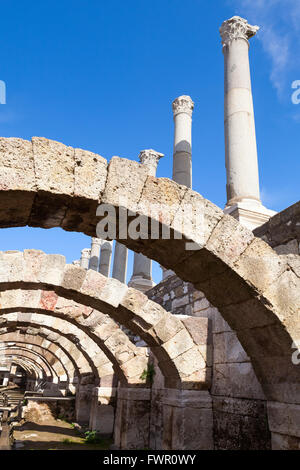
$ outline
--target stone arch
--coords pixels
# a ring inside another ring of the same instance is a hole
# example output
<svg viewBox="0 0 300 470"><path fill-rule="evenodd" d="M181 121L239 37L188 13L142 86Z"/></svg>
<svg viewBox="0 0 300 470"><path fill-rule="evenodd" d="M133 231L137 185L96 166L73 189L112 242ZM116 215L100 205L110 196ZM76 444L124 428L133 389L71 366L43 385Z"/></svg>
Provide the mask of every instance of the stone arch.
<svg viewBox="0 0 300 470"><path fill-rule="evenodd" d="M70 323L70 329L76 328L82 331L82 335L86 336L90 346L85 348L90 356L97 354L97 363L101 362L105 365L104 355L113 363L115 371L122 383L126 384L143 385L144 381L140 377L147 366L148 361L146 348L136 347L115 321L107 315L96 310L69 299L43 288L42 282L39 289L32 290L28 289L15 289L5 292L0 293L2 309L2 313L16 311L20 312L19 315L28 318L34 313L39 314L44 314L54 318L61 319ZM32 257L32 262L35 263L35 257L44 257L44 253L30 249L28 255ZM64 261L64 257L57 255L53 255L59 262ZM67 334L72 334L69 330ZM98 350L99 346L101 351Z"/></svg>
<svg viewBox="0 0 300 470"><path fill-rule="evenodd" d="M277 255L271 248L214 205L195 192L164 178L155 178L147 175L147 168L135 162L115 157L108 164L101 156L42 138L33 138L31 142L14 138L2 138L0 144L1 227L27 225L47 228L60 227L66 230L79 231L91 236L96 236L96 208L101 201L118 210L124 207L142 215L149 221L153 220L184 235L183 240L142 240L119 240L129 247L159 262L202 291L219 310L230 326L236 331L240 342L250 358L268 399L285 402L298 402L297 393L300 375L299 368L291 362L291 344L299 338L299 270L294 263ZM187 206L190 210L188 218L190 227L178 228L180 215ZM158 218L148 213L152 203L165 204ZM187 251L185 245L186 239L196 242L201 249ZM202 229L197 226L199 212L202 217Z"/></svg>
<svg viewBox="0 0 300 470"><path fill-rule="evenodd" d="M3 350L0 350L0 357L24 357L25 360L30 360L35 363L39 365L42 369L48 381L54 381L54 377L58 382L58 374L54 369L49 363L45 357L42 357L33 351L29 351L28 349L24 348L13 348L9 347Z"/></svg>
<svg viewBox="0 0 300 470"><path fill-rule="evenodd" d="M40 349L41 351L46 350L50 352L56 360L60 361L70 380L78 378L80 375L76 362L69 352L60 345L58 341L51 340L45 333L41 332L37 329L33 332L33 328L30 329L31 333L27 333L27 329L23 330L16 327L11 327L7 329L0 329L0 343L13 342L21 345L24 344L28 344Z"/></svg>
<svg viewBox="0 0 300 470"><path fill-rule="evenodd" d="M12 359L12 363L14 363L20 366L26 373L29 379L34 380L42 380L42 378L41 371L36 368L33 364L23 359L17 357L13 357Z"/></svg>
<svg viewBox="0 0 300 470"><path fill-rule="evenodd" d="M3 354L2 357L7 357L5 358L11 359L11 362L16 362L18 361L24 365L30 365L32 370L34 370L37 378L42 380L48 378L46 377L52 378L52 375L47 376L47 369L44 364L42 364L30 357L24 354L17 353L15 354Z"/></svg>
<svg viewBox="0 0 300 470"><path fill-rule="evenodd" d="M23 312L13 311L6 313L2 313L0 320L2 327L10 327L14 326L19 327L28 327L40 328L44 331L48 331L60 338L60 342L65 345L65 347L71 346L71 351L80 350L80 355L77 359L77 364L82 373L87 374L93 374L98 381L99 379L99 366L94 363L92 356L86 352L90 344L90 338L85 338L81 331L76 331L76 327L72 325L73 329L71 329L67 322L61 319L55 319L55 325L52 321L52 319L49 315L47 316L40 313L31 313L29 317L24 317ZM113 372L112 369L111 364L101 351L99 353L106 364L109 364L109 370L103 370L103 373L109 373L109 375ZM96 352L93 356L96 357ZM84 347L80 344L81 342Z"/></svg>
<svg viewBox="0 0 300 470"><path fill-rule="evenodd" d="M9 342L5 343L5 341L0 347L0 354L4 352L4 353L9 352L9 353L14 352L14 353L18 350L26 352L30 352L43 360L47 365L53 373L52 374L53 378L54 376L58 377L59 381L68 381L68 373L62 365L60 361L48 351L46 350L41 350L35 346L28 343L22 343L24 344L16 343L13 345Z"/></svg>
<svg viewBox="0 0 300 470"><path fill-rule="evenodd" d="M113 279L109 279L94 271L63 264L64 258L58 255L49 255L33 250L25 250L24 254L17 252L2 253L0 263L7 274L7 280L0 279L1 301L1 316L20 310L26 317L30 311L32 315L49 314L64 314L66 318L70 318L70 311L60 308L60 298L70 299L95 310L87 309L84 313L86 320L81 320L81 325L85 323L86 328L90 328L92 334L104 340L105 352L108 356L115 353L117 361L129 372L128 382L143 383L140 377L147 364L147 358L142 348L136 348L115 323L117 321L142 337L152 350L157 359L168 386L176 387L184 381L184 388L206 388L206 365L198 346L182 321L172 315L140 293ZM124 339L134 354L133 358L123 355L116 356L119 343L123 345ZM134 371L134 375L130 377L130 366ZM55 285L48 282L55 278ZM113 323L109 317L114 318ZM40 291L42 285L44 290Z"/></svg>
<svg viewBox="0 0 300 470"><path fill-rule="evenodd" d="M14 343L22 347L25 345L37 351L44 352L48 352L52 358L50 362L53 363L54 361L60 364L60 368L63 370L68 379L66 380L70 381L79 376L78 372L78 368L76 368L76 362L72 358L72 356L68 356L64 350L53 342L49 341L44 337L38 334L34 335L25 333L20 337L20 330L15 328L8 332L2 333L0 329L0 343L8 344L9 343Z"/></svg>

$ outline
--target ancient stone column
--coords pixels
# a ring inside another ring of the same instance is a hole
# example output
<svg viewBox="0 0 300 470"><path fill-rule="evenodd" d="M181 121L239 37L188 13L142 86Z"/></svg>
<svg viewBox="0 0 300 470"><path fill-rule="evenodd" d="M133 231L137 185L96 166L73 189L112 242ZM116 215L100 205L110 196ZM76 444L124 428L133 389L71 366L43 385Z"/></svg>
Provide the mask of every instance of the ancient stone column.
<svg viewBox="0 0 300 470"><path fill-rule="evenodd" d="M225 69L224 70L224 116L225 138L225 160L227 179L227 203L225 211L239 220L251 229L265 222L274 212L263 207L260 198L257 152L254 115L249 60L249 44L248 39L255 35L260 27L249 25L246 19L235 16L223 22L220 31L222 39Z"/></svg>
<svg viewBox="0 0 300 470"><path fill-rule="evenodd" d="M114 259L112 277L118 280L123 283L126 283L127 264L128 252L127 247L117 242L115 244Z"/></svg>
<svg viewBox="0 0 300 470"><path fill-rule="evenodd" d="M194 106L192 99L189 96L183 95L173 101L172 105L174 120L174 140L173 163L173 180L180 184L191 188L192 184L192 164L191 160L192 154L192 142L191 138L192 132L191 125L192 127L192 114Z"/></svg>
<svg viewBox="0 0 300 470"><path fill-rule="evenodd" d="M89 265L90 254L91 250L88 248L86 248L81 251L81 253L80 266L84 268L84 269L88 269Z"/></svg>
<svg viewBox="0 0 300 470"><path fill-rule="evenodd" d="M194 107L194 103L190 96L182 95L175 99L172 104L174 123L174 139L173 162L173 174L172 179L179 184L184 185L190 188L192 187L192 114ZM161 266L162 270L162 277L164 281L175 273L174 272Z"/></svg>
<svg viewBox="0 0 300 470"><path fill-rule="evenodd" d="M134 253L134 259L133 272L132 276L128 285L140 291L145 292L154 286L154 283L152 279L152 261L141 253ZM139 157L140 162L148 167L149 171L149 175L154 176L156 175L157 166L159 159L163 157L163 154L157 152L151 149L147 149L140 152Z"/></svg>
<svg viewBox="0 0 300 470"><path fill-rule="evenodd" d="M94 269L92 270L98 271L99 260L100 254L100 250L102 242L102 240L98 238L94 237L92 237L91 240L91 251L89 263L89 269Z"/></svg>
<svg viewBox="0 0 300 470"><path fill-rule="evenodd" d="M100 257L99 272L103 275L109 278L111 262L112 248L112 243L114 242L106 240L102 242Z"/></svg>

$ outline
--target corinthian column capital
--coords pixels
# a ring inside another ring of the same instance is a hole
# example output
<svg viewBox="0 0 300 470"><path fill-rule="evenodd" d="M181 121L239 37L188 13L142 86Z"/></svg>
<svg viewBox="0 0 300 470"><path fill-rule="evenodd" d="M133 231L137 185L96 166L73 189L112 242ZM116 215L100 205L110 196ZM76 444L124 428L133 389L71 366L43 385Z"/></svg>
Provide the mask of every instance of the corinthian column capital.
<svg viewBox="0 0 300 470"><path fill-rule="evenodd" d="M181 113L185 113L190 115L191 117L194 107L194 103L189 95L182 95L175 99L172 104L173 113L174 117L178 114Z"/></svg>
<svg viewBox="0 0 300 470"><path fill-rule="evenodd" d="M242 18L238 16L235 16L223 22L219 30L222 40L223 47L228 46L235 39L244 39L247 41L256 34L260 27L250 25L247 20Z"/></svg>
<svg viewBox="0 0 300 470"><path fill-rule="evenodd" d="M156 170L159 160L165 155L152 149L145 149L140 152L139 157L140 162Z"/></svg>

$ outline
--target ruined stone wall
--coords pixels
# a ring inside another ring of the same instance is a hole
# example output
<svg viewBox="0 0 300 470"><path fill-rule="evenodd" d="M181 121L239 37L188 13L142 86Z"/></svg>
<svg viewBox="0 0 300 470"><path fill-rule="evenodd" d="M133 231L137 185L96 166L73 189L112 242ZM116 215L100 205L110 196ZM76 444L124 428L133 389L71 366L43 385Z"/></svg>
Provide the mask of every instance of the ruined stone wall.
<svg viewBox="0 0 300 470"><path fill-rule="evenodd" d="M279 254L291 254L300 255L300 200L298 202L272 217L269 221L256 229L254 231L255 236L262 238L265 241Z"/></svg>
<svg viewBox="0 0 300 470"><path fill-rule="evenodd" d="M268 427L266 400L260 384L257 379L250 361L239 341L235 333L224 320L217 309L207 300L202 292L195 290L191 284L183 281L176 276L171 276L147 292L148 297L161 305L167 310L177 315L187 315L208 318L208 332L207 357L208 365L212 367L212 376L210 392L213 400L213 415L214 445L215 449L270 449L270 433Z"/></svg>

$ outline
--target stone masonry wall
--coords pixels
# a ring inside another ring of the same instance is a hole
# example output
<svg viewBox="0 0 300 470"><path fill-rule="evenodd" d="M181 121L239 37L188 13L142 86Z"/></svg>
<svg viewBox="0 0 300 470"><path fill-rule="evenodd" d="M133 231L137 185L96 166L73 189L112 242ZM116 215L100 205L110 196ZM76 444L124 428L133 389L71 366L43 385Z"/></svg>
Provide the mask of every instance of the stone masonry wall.
<svg viewBox="0 0 300 470"><path fill-rule="evenodd" d="M212 366L212 383L210 391L213 399L214 449L270 449L270 433L268 427L266 403L265 396L257 379L249 359L237 338L235 333L224 320L218 310L207 300L202 292L195 290L191 284L183 281L176 276L171 276L147 292L149 298L163 306L166 310L178 315L187 315L207 318L210 331L207 349L208 356Z"/></svg>
<svg viewBox="0 0 300 470"><path fill-rule="evenodd" d="M254 231L255 236L262 238L265 241L279 254L291 254L300 255L300 201L299 201L271 218L268 222L257 228Z"/></svg>

